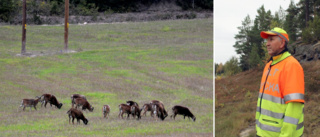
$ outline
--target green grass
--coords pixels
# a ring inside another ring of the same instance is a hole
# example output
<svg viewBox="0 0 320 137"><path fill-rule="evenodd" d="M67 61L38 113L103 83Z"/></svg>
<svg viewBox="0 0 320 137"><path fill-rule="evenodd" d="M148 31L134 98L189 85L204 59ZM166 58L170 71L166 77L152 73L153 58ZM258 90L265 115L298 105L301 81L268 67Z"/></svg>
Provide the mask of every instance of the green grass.
<svg viewBox="0 0 320 137"><path fill-rule="evenodd" d="M78 26L79 25L70 25L69 32L69 49L79 52L64 54L60 52L63 48L63 26L27 26L27 52L37 55L36 57L15 56L21 52L21 26L0 26L0 103L5 105L0 108L0 117L1 121L0 128L1 136L129 136L133 136L200 135L210 136L213 132L213 34L213 19L200 19L198 20L187 20L125 23ZM147 112L147 117L143 116L141 120L118 119L118 105L129 100L135 100L140 106L154 99L161 100L164 104L168 113L172 115L171 108L175 105L183 105L188 107L198 119L195 123L178 115L175 121L169 117L162 121L155 121ZM89 121L88 125L69 124L66 112L70 109L71 105L70 95L75 93L84 94L94 108L93 112L83 112ZM23 98L34 98L45 93L54 94L63 105L61 109L57 109L48 105L46 109L39 104L36 111L27 107L24 112L19 106ZM102 106L107 104L111 107L109 120L102 118Z"/></svg>

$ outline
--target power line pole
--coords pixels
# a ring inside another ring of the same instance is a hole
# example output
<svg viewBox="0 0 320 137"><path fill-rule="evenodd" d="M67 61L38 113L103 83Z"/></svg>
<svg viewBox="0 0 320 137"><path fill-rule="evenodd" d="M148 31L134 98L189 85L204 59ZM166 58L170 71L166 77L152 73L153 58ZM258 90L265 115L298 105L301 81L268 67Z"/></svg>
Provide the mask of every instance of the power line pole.
<svg viewBox="0 0 320 137"><path fill-rule="evenodd" d="M26 42L26 0L23 0L23 13L22 28L22 44L21 55L25 54L26 52L26 46L25 48Z"/></svg>
<svg viewBox="0 0 320 137"><path fill-rule="evenodd" d="M65 0L65 27L64 42L64 49L66 53L68 50L68 31L69 25L68 21L69 13L69 0Z"/></svg>

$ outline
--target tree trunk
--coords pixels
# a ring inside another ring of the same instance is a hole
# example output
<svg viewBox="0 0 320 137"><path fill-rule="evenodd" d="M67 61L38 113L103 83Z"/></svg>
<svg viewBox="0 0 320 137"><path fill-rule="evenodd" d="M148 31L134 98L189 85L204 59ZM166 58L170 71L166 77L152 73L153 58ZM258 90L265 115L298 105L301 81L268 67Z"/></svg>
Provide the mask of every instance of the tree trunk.
<svg viewBox="0 0 320 137"><path fill-rule="evenodd" d="M25 48L26 42L26 0L23 0L23 13L22 28L22 43L21 54L25 54L26 52L26 46Z"/></svg>

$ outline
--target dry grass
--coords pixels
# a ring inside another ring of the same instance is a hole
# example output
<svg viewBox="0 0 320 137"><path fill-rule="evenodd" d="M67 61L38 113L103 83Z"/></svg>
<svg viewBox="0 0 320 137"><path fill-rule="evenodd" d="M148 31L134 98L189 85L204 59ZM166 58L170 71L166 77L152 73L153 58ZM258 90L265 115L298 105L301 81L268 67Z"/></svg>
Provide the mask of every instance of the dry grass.
<svg viewBox="0 0 320 137"><path fill-rule="evenodd" d="M244 72L231 77L227 77L216 81L215 86L216 87L215 92L216 100L215 104L216 116L215 122L216 120L216 136L238 136L241 131L255 125L255 116L258 93L262 71L261 69L257 69ZM319 107L320 91L319 93L320 85L319 87L320 78L318 74L320 73L320 61L315 61L311 62L306 62L302 64L304 69L305 77L305 98L306 102L304 111L305 115L305 119L304 124L305 128L304 133L304 137L311 137L318 136L320 133ZM250 136L255 136L255 131L250 132Z"/></svg>
<svg viewBox="0 0 320 137"><path fill-rule="evenodd" d="M213 34L212 30L213 24L212 19L198 20L163 21L157 22L109 24L80 26L70 25L69 48L81 52L65 54L59 52L63 47L63 26L29 26L27 33L27 52L44 56L30 57L19 57L14 55L20 53L20 44L21 26L0 26L0 104L4 104L0 109L0 131L2 136L168 136L179 135L195 136L199 135L210 136L213 132L213 57ZM156 121L149 116L138 120L126 120L118 119L118 105L128 100L135 100L141 105L153 99L157 99L163 101L166 108L171 116L171 107L178 104L188 106L197 118L196 122L185 120L180 115L175 121L169 117L162 121ZM86 95L89 102L95 107L94 112L83 112L89 121L89 125L69 125L66 112L71 107L70 94L78 93ZM64 104L60 110L53 107L41 108L38 103L38 111L27 109L23 113L22 108L18 108L23 98L34 98L44 93L50 93L55 95L59 101ZM101 109L104 104L110 105L111 109L110 120L103 119Z"/></svg>

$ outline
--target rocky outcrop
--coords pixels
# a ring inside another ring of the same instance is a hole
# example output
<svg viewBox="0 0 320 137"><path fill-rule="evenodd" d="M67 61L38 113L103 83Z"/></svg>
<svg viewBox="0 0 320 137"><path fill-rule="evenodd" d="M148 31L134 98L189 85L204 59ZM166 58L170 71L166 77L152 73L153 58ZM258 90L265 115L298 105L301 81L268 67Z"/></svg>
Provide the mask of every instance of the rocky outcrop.
<svg viewBox="0 0 320 137"><path fill-rule="evenodd" d="M320 60L320 42L312 44L305 44L300 41L298 41L294 43L289 45L288 47L290 52L299 62L303 62L315 60Z"/></svg>

